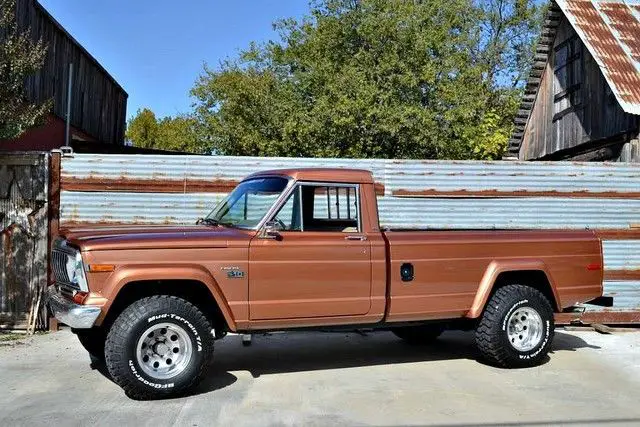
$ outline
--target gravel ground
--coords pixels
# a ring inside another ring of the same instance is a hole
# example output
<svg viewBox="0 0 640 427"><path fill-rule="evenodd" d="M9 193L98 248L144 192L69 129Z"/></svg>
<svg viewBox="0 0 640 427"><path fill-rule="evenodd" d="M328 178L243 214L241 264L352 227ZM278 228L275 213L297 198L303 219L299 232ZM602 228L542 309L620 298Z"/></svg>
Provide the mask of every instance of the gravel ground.
<svg viewBox="0 0 640 427"><path fill-rule="evenodd" d="M442 426L523 424L528 425L564 424L569 425L639 425L640 357L640 332L624 332L604 335L591 331L558 331L548 363L539 367L521 370L502 370L477 362L472 333L448 332L434 345L427 347L410 347L388 332L363 333L333 333L311 332L255 336L251 347L243 347L239 336L230 336L217 343L215 368L196 393L189 397L162 401L140 402L131 400L106 376L104 366L93 366L88 355L69 331L0 343L0 426L37 425L148 425L152 426L257 425L438 425Z"/></svg>

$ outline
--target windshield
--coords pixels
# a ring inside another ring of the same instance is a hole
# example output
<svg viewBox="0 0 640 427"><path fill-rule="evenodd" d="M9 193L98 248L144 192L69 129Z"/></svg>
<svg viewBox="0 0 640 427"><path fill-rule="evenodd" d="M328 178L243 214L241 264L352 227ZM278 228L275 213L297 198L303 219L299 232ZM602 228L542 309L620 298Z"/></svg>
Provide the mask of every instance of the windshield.
<svg viewBox="0 0 640 427"><path fill-rule="evenodd" d="M241 182L226 198L222 200L210 214L206 217L205 222L216 223L221 225L238 227L243 228L252 228L256 227L287 186L288 182L287 178L273 177L253 179Z"/></svg>

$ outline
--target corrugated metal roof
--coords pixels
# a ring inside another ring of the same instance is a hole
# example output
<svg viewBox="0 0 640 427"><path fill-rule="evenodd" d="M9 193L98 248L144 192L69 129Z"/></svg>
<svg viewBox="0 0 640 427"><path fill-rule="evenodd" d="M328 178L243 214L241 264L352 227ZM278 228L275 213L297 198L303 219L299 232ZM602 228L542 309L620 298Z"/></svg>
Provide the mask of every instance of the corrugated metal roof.
<svg viewBox="0 0 640 427"><path fill-rule="evenodd" d="M640 115L640 0L551 0L543 25L530 74L526 84L520 107L515 119L514 128L509 143L507 155L517 159L525 129L539 89L543 72L549 58L562 15L565 15L598 65L611 89L624 111L631 114Z"/></svg>
<svg viewBox="0 0 640 427"><path fill-rule="evenodd" d="M616 1L602 0L555 0L564 13L599 66L617 99L624 111L631 114L640 115L640 0L620 0Z"/></svg>

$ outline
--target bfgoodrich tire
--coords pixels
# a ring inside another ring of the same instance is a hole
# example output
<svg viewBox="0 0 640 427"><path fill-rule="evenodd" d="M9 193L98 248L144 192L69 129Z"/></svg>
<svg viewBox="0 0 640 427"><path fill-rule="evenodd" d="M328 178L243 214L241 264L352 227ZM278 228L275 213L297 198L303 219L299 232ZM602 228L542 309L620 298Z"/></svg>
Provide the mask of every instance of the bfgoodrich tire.
<svg viewBox="0 0 640 427"><path fill-rule="evenodd" d="M508 285L498 289L488 302L483 313L475 335L477 346L483 358L490 363L500 367L509 368L518 368L534 366L539 364L545 359L554 336L554 321L553 310L549 301L542 293L532 287L520 285Z"/></svg>
<svg viewBox="0 0 640 427"><path fill-rule="evenodd" d="M138 300L123 311L114 322L107 336L105 347L106 366L113 379L125 392L130 398L144 400L182 395L193 389L205 375L211 361L213 352L213 341L211 324L199 309L185 299L164 295L158 295Z"/></svg>

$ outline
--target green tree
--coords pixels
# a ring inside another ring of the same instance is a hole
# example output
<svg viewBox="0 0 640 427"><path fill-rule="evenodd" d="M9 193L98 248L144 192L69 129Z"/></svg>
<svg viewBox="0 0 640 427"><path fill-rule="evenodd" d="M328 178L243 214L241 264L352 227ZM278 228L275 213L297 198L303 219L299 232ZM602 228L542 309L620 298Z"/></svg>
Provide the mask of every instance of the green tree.
<svg viewBox="0 0 640 427"><path fill-rule="evenodd" d="M158 124L158 136L157 143L155 147L160 149L193 153L200 154L204 154L208 152L207 146L199 143L200 139L197 132L196 121L191 117L184 115L180 115L175 117L166 117L160 120Z"/></svg>
<svg viewBox="0 0 640 427"><path fill-rule="evenodd" d="M235 60L227 60L215 69L206 66L191 92L196 101L194 114L201 134L200 143L209 150L232 155L433 158L498 158L506 144L523 76L527 66L523 52L530 47L535 29L522 21L535 21L535 6L524 0L511 0L509 7L493 2L421 0L322 0L312 3L310 15L301 21L289 19L275 23L281 41L259 45L254 43Z"/></svg>
<svg viewBox="0 0 640 427"><path fill-rule="evenodd" d="M175 151L198 153L207 153L207 145L201 144L197 132L196 120L186 115L181 115L174 117L165 117L158 120L155 114L150 109L146 108L137 112L136 116L129 120L126 135L127 140L131 141L135 147L150 148Z"/></svg>
<svg viewBox="0 0 640 427"><path fill-rule="evenodd" d="M149 108L145 108L137 111L136 116L128 121L125 138L132 142L134 146L144 148L154 148L155 145L158 138L158 122L155 114Z"/></svg>
<svg viewBox="0 0 640 427"><path fill-rule="evenodd" d="M46 55L47 49L42 40L33 41L28 29L23 31L19 30L15 19L16 9L16 0L0 0L0 139L12 139L18 137L26 130L41 123L51 108L51 102L46 102L40 105L36 105L28 101L25 95L25 82L27 78L35 73L43 66Z"/></svg>

